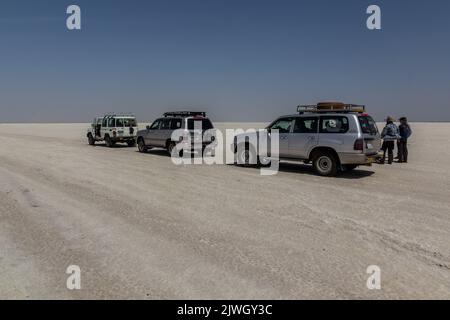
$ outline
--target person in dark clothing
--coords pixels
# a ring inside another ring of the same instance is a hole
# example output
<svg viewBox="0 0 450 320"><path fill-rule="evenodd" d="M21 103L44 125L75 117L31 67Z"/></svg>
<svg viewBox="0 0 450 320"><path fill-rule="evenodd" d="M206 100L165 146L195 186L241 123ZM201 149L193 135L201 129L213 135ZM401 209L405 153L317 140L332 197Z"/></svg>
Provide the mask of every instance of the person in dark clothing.
<svg viewBox="0 0 450 320"><path fill-rule="evenodd" d="M385 164L386 152L388 155L388 164L392 164L394 159L393 151L395 146L395 141L399 140L399 132L398 128L394 123L395 120L391 117L387 117L386 121L386 125L383 130L381 134L381 138L383 139L382 149L383 153L383 157L380 162L381 164Z"/></svg>
<svg viewBox="0 0 450 320"><path fill-rule="evenodd" d="M397 142L398 152L398 162L401 163L407 163L408 161L408 148L407 144L408 140L412 133L412 131L409 125L406 117L403 117L398 120L400 121L399 130L400 140L399 138Z"/></svg>

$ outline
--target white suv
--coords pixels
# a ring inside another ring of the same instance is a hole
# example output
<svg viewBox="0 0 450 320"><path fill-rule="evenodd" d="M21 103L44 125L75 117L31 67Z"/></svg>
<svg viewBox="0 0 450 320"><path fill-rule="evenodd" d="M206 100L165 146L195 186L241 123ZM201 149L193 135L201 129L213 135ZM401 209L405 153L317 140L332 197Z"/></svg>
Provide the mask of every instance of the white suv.
<svg viewBox="0 0 450 320"><path fill-rule="evenodd" d="M95 117L89 129L88 128L87 136L89 145L93 145L97 142L102 141L109 147L113 147L117 142L122 143L127 143L131 147L136 146L137 122L135 116L128 114L109 114L102 117Z"/></svg>

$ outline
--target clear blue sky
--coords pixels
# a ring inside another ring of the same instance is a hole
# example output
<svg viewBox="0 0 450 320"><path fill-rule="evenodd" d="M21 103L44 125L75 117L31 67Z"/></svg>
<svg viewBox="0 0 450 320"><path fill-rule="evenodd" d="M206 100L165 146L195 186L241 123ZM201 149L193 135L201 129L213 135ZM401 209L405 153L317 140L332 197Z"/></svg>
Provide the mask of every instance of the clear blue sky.
<svg viewBox="0 0 450 320"><path fill-rule="evenodd" d="M169 110L184 109L189 106L207 111L214 121L268 121L279 115L293 113L297 104L329 100L368 104L370 113L380 120L387 115L404 116L417 121L450 121L450 0L416 1L314 0L126 0L1 0L0 8L0 122L87 122L96 115L111 111L133 111L144 123ZM68 31L66 27L66 7L76 3L82 8L82 31ZM382 10L382 31L369 31L366 27L366 8L371 4L378 4Z"/></svg>

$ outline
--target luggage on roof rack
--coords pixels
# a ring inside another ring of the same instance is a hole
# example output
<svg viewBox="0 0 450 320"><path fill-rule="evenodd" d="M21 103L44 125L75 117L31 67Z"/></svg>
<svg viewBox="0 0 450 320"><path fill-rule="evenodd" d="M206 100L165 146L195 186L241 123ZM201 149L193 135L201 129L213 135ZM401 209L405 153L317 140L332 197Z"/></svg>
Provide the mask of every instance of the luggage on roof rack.
<svg viewBox="0 0 450 320"><path fill-rule="evenodd" d="M187 111L177 111L175 112L168 112L164 113L164 117L180 117L199 116L206 117L206 112Z"/></svg>
<svg viewBox="0 0 450 320"><path fill-rule="evenodd" d="M365 112L365 106L363 105L350 104L346 104L339 102L322 102L315 105L299 105L297 108L297 112L302 113L308 112L315 113L337 112L341 112L345 113L354 112L361 113Z"/></svg>

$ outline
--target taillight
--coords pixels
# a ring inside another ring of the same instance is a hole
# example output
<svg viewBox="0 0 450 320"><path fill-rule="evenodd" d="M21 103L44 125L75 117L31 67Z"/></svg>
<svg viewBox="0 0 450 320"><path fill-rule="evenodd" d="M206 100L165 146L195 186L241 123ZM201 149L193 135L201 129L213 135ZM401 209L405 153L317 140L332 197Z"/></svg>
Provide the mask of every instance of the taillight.
<svg viewBox="0 0 450 320"><path fill-rule="evenodd" d="M190 133L188 132L184 132L182 136L180 136L179 141L180 142L184 141L187 142L190 140Z"/></svg>
<svg viewBox="0 0 450 320"><path fill-rule="evenodd" d="M354 150L363 151L364 149L364 140L362 139L357 139L354 144Z"/></svg>

